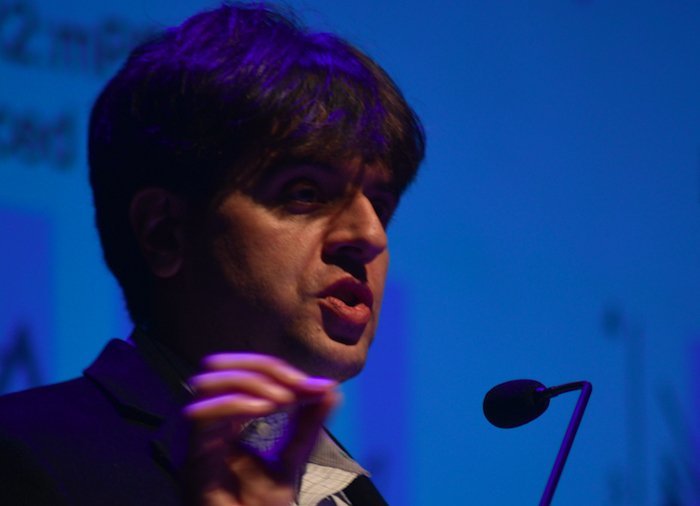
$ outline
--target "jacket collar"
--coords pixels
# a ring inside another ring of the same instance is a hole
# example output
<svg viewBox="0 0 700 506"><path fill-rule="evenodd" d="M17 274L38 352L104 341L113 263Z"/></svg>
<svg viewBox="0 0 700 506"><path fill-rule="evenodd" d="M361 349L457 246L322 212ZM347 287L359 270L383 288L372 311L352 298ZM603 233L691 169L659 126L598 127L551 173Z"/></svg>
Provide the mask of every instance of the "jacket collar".
<svg viewBox="0 0 700 506"><path fill-rule="evenodd" d="M174 410L178 409L186 399L185 392L179 393L166 383L163 379L146 360L135 346L125 341L112 339L95 361L84 372L85 376L97 383L111 399L128 413L145 416L157 420L161 420L172 415Z"/></svg>
<svg viewBox="0 0 700 506"><path fill-rule="evenodd" d="M154 433L151 443L154 452L153 457L177 476L185 463L189 433L187 421L181 416L181 410L189 397L189 393L183 388L172 384L157 372L158 366L152 363L152 357L144 356L134 345L122 340L115 339L110 341L92 365L83 372L86 377L96 383L117 407L124 417L138 420L153 427Z"/></svg>

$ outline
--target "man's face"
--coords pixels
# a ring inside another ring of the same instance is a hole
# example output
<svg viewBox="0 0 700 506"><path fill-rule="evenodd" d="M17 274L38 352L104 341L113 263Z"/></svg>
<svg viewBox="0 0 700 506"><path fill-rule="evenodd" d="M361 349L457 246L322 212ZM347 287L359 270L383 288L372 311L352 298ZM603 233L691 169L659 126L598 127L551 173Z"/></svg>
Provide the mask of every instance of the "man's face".
<svg viewBox="0 0 700 506"><path fill-rule="evenodd" d="M205 222L193 254L195 268L189 281L199 302L196 306L203 336L201 353L241 350L277 355L309 373L344 380L360 372L377 326L389 257L387 246L386 226L397 205L397 198L389 188L386 171L351 163L340 167L307 164L289 165L269 171L249 188L228 192Z"/></svg>

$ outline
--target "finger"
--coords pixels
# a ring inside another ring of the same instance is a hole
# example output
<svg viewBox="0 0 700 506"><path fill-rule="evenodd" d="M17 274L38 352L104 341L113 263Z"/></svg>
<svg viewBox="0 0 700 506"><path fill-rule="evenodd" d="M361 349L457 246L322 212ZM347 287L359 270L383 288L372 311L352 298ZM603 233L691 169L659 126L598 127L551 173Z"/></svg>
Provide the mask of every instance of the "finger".
<svg viewBox="0 0 700 506"><path fill-rule="evenodd" d="M333 410L341 403L342 395L337 391L329 391L316 402L301 403L297 412L295 425L296 431L279 458L290 468L297 468L304 465L319 436L324 424Z"/></svg>
<svg viewBox="0 0 700 506"><path fill-rule="evenodd" d="M268 376L254 372L242 370L227 370L201 374L191 378L190 383L195 392L197 399L203 399L226 394L239 393L269 400L280 405L286 405L295 401L296 397L295 393L286 386L280 384Z"/></svg>
<svg viewBox="0 0 700 506"><path fill-rule="evenodd" d="M309 393L324 392L336 388L337 382L325 378L311 377L280 359L266 355L246 353L225 353L212 355L204 359L203 365L205 370L209 371L242 370L257 372L268 376L296 391Z"/></svg>
<svg viewBox="0 0 700 506"><path fill-rule="evenodd" d="M270 414L279 408L277 404L267 399L255 397L244 394L229 394L197 401L185 407L183 411L186 417L196 422L207 422L216 421L226 418L234 418L239 421L242 419L249 419Z"/></svg>

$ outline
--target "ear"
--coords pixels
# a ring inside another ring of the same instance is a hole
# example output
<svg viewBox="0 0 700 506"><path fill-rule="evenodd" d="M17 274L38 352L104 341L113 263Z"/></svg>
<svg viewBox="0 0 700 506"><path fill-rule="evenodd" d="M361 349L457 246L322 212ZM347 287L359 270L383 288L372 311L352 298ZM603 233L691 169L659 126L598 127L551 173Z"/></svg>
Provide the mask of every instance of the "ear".
<svg viewBox="0 0 700 506"><path fill-rule="evenodd" d="M153 274L160 278L171 278L180 272L183 263L185 244L185 220L187 212L186 206L182 198L162 188L153 187L139 190L132 199L130 207L130 217L131 225L142 253Z"/></svg>

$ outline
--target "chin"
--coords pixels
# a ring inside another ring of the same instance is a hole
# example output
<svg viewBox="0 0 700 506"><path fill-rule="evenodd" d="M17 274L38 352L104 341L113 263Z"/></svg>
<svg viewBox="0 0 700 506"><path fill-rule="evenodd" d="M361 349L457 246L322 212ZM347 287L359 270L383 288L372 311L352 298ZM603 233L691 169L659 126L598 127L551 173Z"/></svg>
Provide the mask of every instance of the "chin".
<svg viewBox="0 0 700 506"><path fill-rule="evenodd" d="M334 345L320 353L311 351L307 354L304 361L306 367L303 367L309 374L333 379L340 382L350 379L360 373L364 367L367 355L367 348L361 342L351 346L342 344L334 343Z"/></svg>
<svg viewBox="0 0 700 506"><path fill-rule="evenodd" d="M295 328L285 333L287 338L283 339L285 351L279 355L309 375L329 378L341 382L349 379L360 373L364 367L373 337L373 326L365 326L359 333L351 332L346 329L328 329L321 325L313 327Z"/></svg>
<svg viewBox="0 0 700 506"><path fill-rule="evenodd" d="M337 373L337 377L333 378L341 382L348 380L358 375L364 368L366 360L364 359L349 363L345 363L338 367L336 371Z"/></svg>
<svg viewBox="0 0 700 506"><path fill-rule="evenodd" d="M346 341L329 338L332 341L327 354L328 364L332 366L328 376L341 382L352 378L359 374L364 368L371 345L373 334L366 329L365 333L358 339L353 339Z"/></svg>

